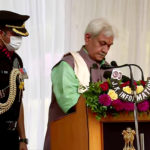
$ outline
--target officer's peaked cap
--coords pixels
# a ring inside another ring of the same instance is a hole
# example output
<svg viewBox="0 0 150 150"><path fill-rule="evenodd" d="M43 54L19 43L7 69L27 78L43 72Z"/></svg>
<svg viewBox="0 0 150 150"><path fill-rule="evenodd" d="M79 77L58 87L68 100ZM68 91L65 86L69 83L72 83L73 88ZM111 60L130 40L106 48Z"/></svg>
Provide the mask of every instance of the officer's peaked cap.
<svg viewBox="0 0 150 150"><path fill-rule="evenodd" d="M0 10L0 27L7 27L12 29L12 31L18 35L24 36L28 36L29 35L25 27L25 23L24 25L25 21L30 17L27 15L23 15L13 12L4 10Z"/></svg>

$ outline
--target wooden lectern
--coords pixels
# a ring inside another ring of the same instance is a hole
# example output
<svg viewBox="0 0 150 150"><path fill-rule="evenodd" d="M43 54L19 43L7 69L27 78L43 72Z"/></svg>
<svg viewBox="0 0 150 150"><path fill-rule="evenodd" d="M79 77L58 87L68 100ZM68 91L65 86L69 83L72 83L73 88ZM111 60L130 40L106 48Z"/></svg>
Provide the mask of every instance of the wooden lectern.
<svg viewBox="0 0 150 150"><path fill-rule="evenodd" d="M81 96L76 106L76 111L61 118L51 123L51 128L50 126L51 134L51 150L104 150L103 128L103 126L104 122L133 122L134 120L133 115L122 114L118 117L117 118L113 117L108 117L100 121L96 120L95 115L86 107L85 103L85 99ZM139 116L139 121L145 122L150 121L149 117L145 115L146 116L142 117Z"/></svg>

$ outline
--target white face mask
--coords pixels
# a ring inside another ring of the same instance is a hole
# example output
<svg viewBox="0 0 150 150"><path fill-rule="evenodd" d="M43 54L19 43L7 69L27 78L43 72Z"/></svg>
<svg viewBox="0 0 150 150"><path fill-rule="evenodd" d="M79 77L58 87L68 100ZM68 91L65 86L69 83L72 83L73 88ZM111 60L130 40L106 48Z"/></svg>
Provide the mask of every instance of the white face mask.
<svg viewBox="0 0 150 150"><path fill-rule="evenodd" d="M19 49L21 45L22 41L22 36L10 36L10 43L5 43L4 41L5 45L9 51L14 51Z"/></svg>

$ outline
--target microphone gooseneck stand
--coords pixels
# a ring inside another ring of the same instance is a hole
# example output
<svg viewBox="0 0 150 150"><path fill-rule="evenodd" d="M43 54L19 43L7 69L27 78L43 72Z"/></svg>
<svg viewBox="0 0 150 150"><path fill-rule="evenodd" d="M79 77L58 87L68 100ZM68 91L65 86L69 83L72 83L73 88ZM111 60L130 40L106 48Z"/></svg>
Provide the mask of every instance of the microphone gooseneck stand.
<svg viewBox="0 0 150 150"><path fill-rule="evenodd" d="M141 74L141 78L144 82L144 74L142 68L138 65L134 64L130 64L131 65L129 66L134 66L138 68L139 70L140 68ZM117 61L112 61L111 64L113 67L118 67L117 63L115 62ZM129 65L129 64L125 64L126 66Z"/></svg>
<svg viewBox="0 0 150 150"><path fill-rule="evenodd" d="M144 75L143 71L141 67L135 64L131 64L129 65L134 66L140 69L141 73L141 78L144 82Z"/></svg>
<svg viewBox="0 0 150 150"><path fill-rule="evenodd" d="M134 117L135 127L136 133L137 145L137 149L140 150L140 145L139 136L138 121L138 116L137 105L137 101L136 88L135 88L133 75L131 65L129 65L130 72L131 82L131 90L133 91L134 101Z"/></svg>
<svg viewBox="0 0 150 150"><path fill-rule="evenodd" d="M144 135L145 134L141 133L141 144L140 141L139 133L138 130L139 132L138 127L138 117L137 104L137 100L136 89L134 83L133 75L132 71L131 66L134 66L138 68L139 70L140 68L141 74L141 78L144 82L144 75L143 71L141 67L135 64L129 64L130 73L131 83L131 88L133 92L134 100L135 101L134 104L134 115L135 127L136 131L137 145L138 150L140 150L141 147L141 150L144 150L145 149L144 144ZM118 66L116 62L114 61L112 61L111 64L112 66L116 67Z"/></svg>
<svg viewBox="0 0 150 150"><path fill-rule="evenodd" d="M135 128L136 132L137 146L137 150L140 150L140 144L139 137L138 122L138 116L137 105L137 101L136 88L134 84L134 80L131 66L135 66L139 68L141 70L142 76L142 80L144 80L144 77L142 69L137 65L133 64L126 64L119 66L117 66L116 62L115 64L114 62L115 66L112 64L114 66L107 66L107 65L102 67L103 70L104 68L104 70L116 68L129 67L130 71L131 84L130 85L133 92L134 100L134 116Z"/></svg>

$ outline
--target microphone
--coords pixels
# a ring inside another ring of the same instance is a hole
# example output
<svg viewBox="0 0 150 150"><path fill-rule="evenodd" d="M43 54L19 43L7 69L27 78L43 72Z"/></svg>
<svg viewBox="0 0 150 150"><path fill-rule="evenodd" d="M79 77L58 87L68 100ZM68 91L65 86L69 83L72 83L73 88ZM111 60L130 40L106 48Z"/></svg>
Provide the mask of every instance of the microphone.
<svg viewBox="0 0 150 150"><path fill-rule="evenodd" d="M130 85L132 90L135 91L136 88L135 88L133 76L132 69L130 64L127 64L119 66L117 65L116 61L112 61L111 64L112 65L114 66L112 67L118 68L125 67L129 67L130 73L130 80L127 81L130 81Z"/></svg>
<svg viewBox="0 0 150 150"><path fill-rule="evenodd" d="M135 64L126 64L128 65L138 67L136 68L140 69L141 73L141 78L144 82L144 75L143 71L141 67ZM118 67L117 63L115 62L117 61L112 61L111 64L113 67Z"/></svg>
<svg viewBox="0 0 150 150"><path fill-rule="evenodd" d="M109 65L105 64L100 67L104 70L117 68L128 67L130 66L127 64L126 64L119 66L117 64L114 60L113 62L112 60L111 65ZM112 71L105 71L103 76L105 79L110 78L111 78ZM125 82L130 81L132 80L128 77L124 75L122 75L122 82Z"/></svg>
<svg viewBox="0 0 150 150"><path fill-rule="evenodd" d="M134 84L134 80L131 66L135 66L139 68L141 72L143 82L144 80L144 78L143 71L140 66L139 66L135 64L127 64L128 68L129 66L130 71L130 75L131 79L130 78L131 84L130 82L131 88L134 92L133 93L135 101L137 99L136 96L136 88ZM139 136L138 127L138 120L137 115L138 111L137 113L137 107L135 102L134 104L134 118L135 122L136 134L137 132L136 136L137 140L137 144L138 150L140 150ZM111 62L112 67L113 66L117 66L117 64L114 60L113 62Z"/></svg>
<svg viewBox="0 0 150 150"><path fill-rule="evenodd" d="M106 80L107 78L111 78L112 71L105 71L103 75L103 76ZM126 82L132 80L130 78L124 75L122 75L122 82Z"/></svg>
<svg viewBox="0 0 150 150"><path fill-rule="evenodd" d="M117 67L119 65L117 65L116 61L111 61L111 66Z"/></svg>
<svg viewBox="0 0 150 150"><path fill-rule="evenodd" d="M100 68L104 70L109 69L115 68L115 67L105 64L103 64Z"/></svg>
<svg viewBox="0 0 150 150"><path fill-rule="evenodd" d="M98 69L98 65L94 63L92 66L93 69Z"/></svg>
<svg viewBox="0 0 150 150"><path fill-rule="evenodd" d="M112 66L112 65L104 64L101 66L101 69L103 69L103 70L107 70L107 69L113 69L113 68L122 68L122 67L126 67L129 66L129 64L124 64L124 65L119 66L117 65L117 66ZM116 65L116 64L115 65Z"/></svg>
<svg viewBox="0 0 150 150"><path fill-rule="evenodd" d="M98 66L95 62L92 66L91 68L90 66L90 84L92 81L92 69L98 69Z"/></svg>

